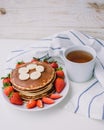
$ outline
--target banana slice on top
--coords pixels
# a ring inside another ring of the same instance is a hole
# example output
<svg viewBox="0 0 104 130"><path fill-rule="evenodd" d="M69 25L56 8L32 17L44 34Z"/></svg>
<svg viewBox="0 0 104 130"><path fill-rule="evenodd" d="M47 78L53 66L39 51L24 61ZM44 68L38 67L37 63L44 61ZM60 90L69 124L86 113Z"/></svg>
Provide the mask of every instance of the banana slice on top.
<svg viewBox="0 0 104 130"><path fill-rule="evenodd" d="M21 67L20 69L19 67L18 73L25 73L29 72L29 69L26 67Z"/></svg>
<svg viewBox="0 0 104 130"><path fill-rule="evenodd" d="M29 74L27 73L23 73L19 75L19 79L21 80L25 80L29 79Z"/></svg>
<svg viewBox="0 0 104 130"><path fill-rule="evenodd" d="M41 77L41 73L38 71L36 71L30 74L30 78L33 80L35 80Z"/></svg>
<svg viewBox="0 0 104 130"><path fill-rule="evenodd" d="M37 66L37 65L32 63L32 64L27 65L26 68L29 70L35 69Z"/></svg>
<svg viewBox="0 0 104 130"><path fill-rule="evenodd" d="M43 72L44 71L44 67L40 65L39 65L37 66L36 67L36 71Z"/></svg>

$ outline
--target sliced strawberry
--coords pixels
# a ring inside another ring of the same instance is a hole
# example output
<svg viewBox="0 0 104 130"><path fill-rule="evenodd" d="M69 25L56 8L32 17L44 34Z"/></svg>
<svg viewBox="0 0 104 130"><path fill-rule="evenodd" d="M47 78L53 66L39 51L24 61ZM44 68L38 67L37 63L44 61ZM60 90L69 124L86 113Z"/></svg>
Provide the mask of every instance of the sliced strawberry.
<svg viewBox="0 0 104 130"><path fill-rule="evenodd" d="M54 93L50 95L50 98L53 99L58 99L62 97L61 95L57 93Z"/></svg>
<svg viewBox="0 0 104 130"><path fill-rule="evenodd" d="M20 96L18 92L13 92L10 96L10 102L13 104L18 105L22 105L23 103L23 101Z"/></svg>
<svg viewBox="0 0 104 130"><path fill-rule="evenodd" d="M36 107L36 100L32 99L31 99L27 102L26 107L29 109Z"/></svg>
<svg viewBox="0 0 104 130"><path fill-rule="evenodd" d="M43 100L38 99L36 104L39 108L43 108L44 106L43 102L41 101Z"/></svg>
<svg viewBox="0 0 104 130"><path fill-rule="evenodd" d="M63 71L61 70L57 70L56 72L56 76L62 78L66 77L65 76Z"/></svg>
<svg viewBox="0 0 104 130"><path fill-rule="evenodd" d="M9 87L5 87L3 91L6 96L10 96L10 95L13 91L14 90L12 86L7 86Z"/></svg>
<svg viewBox="0 0 104 130"><path fill-rule="evenodd" d="M45 104L53 104L55 101L52 99L47 97L43 97L42 100Z"/></svg>
<svg viewBox="0 0 104 130"><path fill-rule="evenodd" d="M58 64L56 62L52 62L51 64L50 62L51 67L55 69L58 68Z"/></svg>
<svg viewBox="0 0 104 130"><path fill-rule="evenodd" d="M64 88L65 86L65 82L64 79L60 78L56 78L55 83L56 92L60 93L60 91L61 93Z"/></svg>

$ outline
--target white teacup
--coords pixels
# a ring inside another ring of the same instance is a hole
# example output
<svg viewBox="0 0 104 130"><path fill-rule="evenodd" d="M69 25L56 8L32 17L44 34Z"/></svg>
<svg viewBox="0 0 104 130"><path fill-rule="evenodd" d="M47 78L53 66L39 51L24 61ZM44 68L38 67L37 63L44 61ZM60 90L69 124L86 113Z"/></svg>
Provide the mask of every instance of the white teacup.
<svg viewBox="0 0 104 130"><path fill-rule="evenodd" d="M90 80L93 75L95 65L96 53L94 49L88 46L73 46L69 48L67 48L64 52L64 58L65 66L66 68L70 79L75 82L84 82Z"/></svg>

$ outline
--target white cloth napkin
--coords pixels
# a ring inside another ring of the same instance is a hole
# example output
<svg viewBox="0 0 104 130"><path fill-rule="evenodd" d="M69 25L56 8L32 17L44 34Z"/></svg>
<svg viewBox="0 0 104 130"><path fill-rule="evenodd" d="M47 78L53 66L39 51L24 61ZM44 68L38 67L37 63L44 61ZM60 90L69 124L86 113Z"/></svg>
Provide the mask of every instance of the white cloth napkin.
<svg viewBox="0 0 104 130"><path fill-rule="evenodd" d="M97 63L95 71L95 77L93 78L89 81L85 83L76 83L69 81L73 87L71 91L71 95L65 107L65 110L71 111L77 114L83 115L94 119L104 120L104 41L92 37L77 31L73 30L72 31L68 31L60 33L50 37L42 39L39 41L37 41L37 44L33 43L21 50L22 49L16 49L18 50L11 51L12 55L12 56L8 58L7 63L11 62L14 58L24 54L34 49L35 50L35 54L42 59L42 58L52 56L61 56L62 58L62 50L73 45L86 45L91 46L96 50L97 54ZM99 82L100 80L101 82L101 83ZM12 66L8 67L9 68Z"/></svg>

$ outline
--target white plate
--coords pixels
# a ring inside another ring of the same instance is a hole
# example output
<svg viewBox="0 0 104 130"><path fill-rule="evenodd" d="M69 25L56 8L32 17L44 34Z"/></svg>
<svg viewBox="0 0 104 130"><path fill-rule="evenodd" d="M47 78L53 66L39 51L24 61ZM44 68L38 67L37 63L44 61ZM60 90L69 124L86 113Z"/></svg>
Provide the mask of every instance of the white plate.
<svg viewBox="0 0 104 130"><path fill-rule="evenodd" d="M22 60L26 62L31 60L34 57L42 57L42 55L46 55L47 53L46 49L47 50L50 48L45 49L45 52L43 49L43 53L41 48L41 50L42 54L40 54L39 50L36 49L36 52L34 48L32 48L32 49L28 47L28 50L24 50L25 51L20 52L13 50L15 51L11 51L11 54L6 62L5 69L5 71L4 71L2 76L5 76L12 71L10 70L13 69L15 66L17 62ZM32 109L27 109L25 105L27 104L21 105L23 106L15 105L11 104L8 98L8 97L5 96L2 90L2 96L3 98L9 106L13 107L15 109L26 111L40 111L51 108L52 107L56 105L62 101L66 96L69 90L69 82L66 72L63 62L59 57L53 57L53 59L58 61L59 66L61 66L62 67L65 74L65 79L66 85L64 89L60 94L61 96L62 94L62 97L56 100L55 99L55 103L50 105L44 104L44 106L45 107L41 108L36 107ZM15 52L14 54L12 53ZM24 49L20 49L22 50Z"/></svg>

